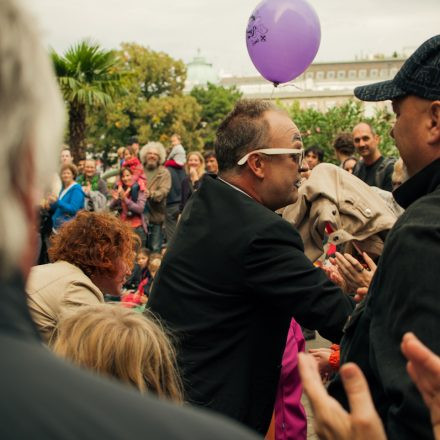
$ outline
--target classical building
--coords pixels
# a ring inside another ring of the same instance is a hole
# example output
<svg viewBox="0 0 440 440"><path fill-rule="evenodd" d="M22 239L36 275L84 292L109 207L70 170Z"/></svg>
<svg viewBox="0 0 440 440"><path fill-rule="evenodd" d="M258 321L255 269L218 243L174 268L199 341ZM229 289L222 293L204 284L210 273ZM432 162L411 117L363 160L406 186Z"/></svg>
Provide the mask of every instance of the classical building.
<svg viewBox="0 0 440 440"><path fill-rule="evenodd" d="M206 85L208 82L216 84L219 82L219 78L212 65L200 54L200 50L198 50L197 56L194 57L192 61L187 64L187 78L184 91L189 93L193 87Z"/></svg>
<svg viewBox="0 0 440 440"><path fill-rule="evenodd" d="M320 111L325 111L333 106L341 104L354 97L353 91L356 86L368 84L393 78L404 62L406 58L392 58L390 59L379 59L342 62L314 63L300 76L290 83L282 84L275 88L272 84L260 76L242 77L225 77L220 79L220 84L226 87L235 85L242 93L244 97L250 98L277 99L289 104L297 100L302 108L313 108ZM367 116L374 113L375 108L386 106L390 108L390 103L365 103L365 112Z"/></svg>

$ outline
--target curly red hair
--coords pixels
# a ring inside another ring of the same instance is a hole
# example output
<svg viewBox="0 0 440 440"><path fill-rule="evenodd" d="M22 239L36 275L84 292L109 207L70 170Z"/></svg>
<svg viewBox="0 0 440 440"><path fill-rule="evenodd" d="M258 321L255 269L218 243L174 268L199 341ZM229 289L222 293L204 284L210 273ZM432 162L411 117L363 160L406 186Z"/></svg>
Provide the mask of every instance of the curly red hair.
<svg viewBox="0 0 440 440"><path fill-rule="evenodd" d="M80 211L74 219L64 223L57 233L51 237L51 246L48 251L49 257L51 262L62 260L70 263L80 268L87 276L100 275L112 277L116 274L118 269L116 263L121 261L131 270L133 266L137 249L140 247L140 240L133 231L131 227L109 213L100 213L84 211Z"/></svg>

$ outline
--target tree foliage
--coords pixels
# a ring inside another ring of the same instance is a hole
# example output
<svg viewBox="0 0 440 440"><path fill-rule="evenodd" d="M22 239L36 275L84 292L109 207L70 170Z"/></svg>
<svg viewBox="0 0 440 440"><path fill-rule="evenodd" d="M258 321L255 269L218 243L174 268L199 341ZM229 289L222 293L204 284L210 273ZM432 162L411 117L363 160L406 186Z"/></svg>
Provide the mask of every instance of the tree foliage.
<svg viewBox="0 0 440 440"><path fill-rule="evenodd" d="M117 72L117 59L113 51L105 51L97 44L84 39L67 50L64 55L59 55L53 50L51 54L58 81L65 100L68 106L69 122L69 144L76 161L85 157L86 116L89 109L104 108L111 104L114 98L123 92L120 73Z"/></svg>
<svg viewBox="0 0 440 440"><path fill-rule="evenodd" d="M200 128L200 134L204 142L205 148L212 148L214 141L216 131L221 122L225 117L233 108L236 102L241 98L242 94L236 87L232 87L228 88L208 83L206 87L199 86L192 89L190 95L195 98L202 108Z"/></svg>
<svg viewBox="0 0 440 440"><path fill-rule="evenodd" d="M90 129L88 133L89 140L94 144L96 149L109 151L120 146L126 145L131 136L137 135L141 144L151 140L158 140L166 143L174 132L181 134L183 144L188 148L200 149L202 144L197 128L200 121L201 108L193 97L184 95L183 90L186 78L186 67L182 61L176 60L162 52L156 52L140 45L132 43L121 43L121 49L117 53L122 63L118 69L123 78L123 83L128 93L118 98L103 111L90 116Z"/></svg>
<svg viewBox="0 0 440 440"><path fill-rule="evenodd" d="M386 156L398 156L398 152L390 135L390 130L392 126L393 118L392 114L385 109L381 110L377 110L373 117L363 117L363 104L359 101L350 100L342 105L333 107L326 112L320 112L314 109L301 109L298 101L296 101L288 107L278 104L286 109L293 120L300 130L303 138L305 148L309 147L313 145L317 145L325 151L325 160L331 162L338 163L332 145L334 140L339 133L344 132L351 132L354 126L359 122L364 121L369 123L381 137L380 150Z"/></svg>

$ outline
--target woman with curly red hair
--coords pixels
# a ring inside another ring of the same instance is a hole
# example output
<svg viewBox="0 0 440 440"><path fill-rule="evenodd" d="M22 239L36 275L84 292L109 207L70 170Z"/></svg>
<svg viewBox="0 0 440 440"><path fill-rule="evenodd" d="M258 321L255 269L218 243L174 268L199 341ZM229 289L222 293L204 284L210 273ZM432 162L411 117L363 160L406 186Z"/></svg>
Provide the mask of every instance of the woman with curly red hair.
<svg viewBox="0 0 440 440"><path fill-rule="evenodd" d="M139 240L130 227L110 214L80 211L74 219L62 225L58 233L52 236L49 252L50 264L32 267L26 288L28 303L33 319L46 342L52 339L60 316L68 313L83 305L95 305L104 302L104 294L119 295L126 278L131 272Z"/></svg>

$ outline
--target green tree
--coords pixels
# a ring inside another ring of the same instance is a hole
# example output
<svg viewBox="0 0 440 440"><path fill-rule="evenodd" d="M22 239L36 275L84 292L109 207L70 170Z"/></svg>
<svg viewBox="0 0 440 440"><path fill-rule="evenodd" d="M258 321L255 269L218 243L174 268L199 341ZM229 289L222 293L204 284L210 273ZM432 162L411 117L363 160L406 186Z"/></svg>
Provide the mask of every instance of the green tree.
<svg viewBox="0 0 440 440"><path fill-rule="evenodd" d="M236 102L241 98L242 94L236 87L232 87L228 88L208 83L206 87L200 86L194 87L190 93L197 101L201 105L202 109L200 127L200 133L206 148L212 148L214 141L216 131L221 122L225 117L233 108Z"/></svg>
<svg viewBox="0 0 440 440"><path fill-rule="evenodd" d="M117 53L122 62L117 70L123 77L123 84L128 93L118 98L104 110L90 115L90 129L88 133L88 138L98 150L110 151L116 147L125 145L131 136L137 135L141 144L151 140L159 140L166 143L175 131L181 135L183 144L189 149L201 149L202 143L198 130L200 119L201 107L194 98L183 94L186 77L186 66L182 61L176 60L162 52L158 52L134 43L121 43L121 49Z"/></svg>
<svg viewBox="0 0 440 440"><path fill-rule="evenodd" d="M51 55L60 87L68 107L69 123L68 127L69 143L75 161L85 158L86 137L86 122L87 110L107 106L112 102L113 98L123 92L120 75L116 70L118 61L114 52L104 50L97 44L84 40L69 48L62 57L53 50Z"/></svg>

